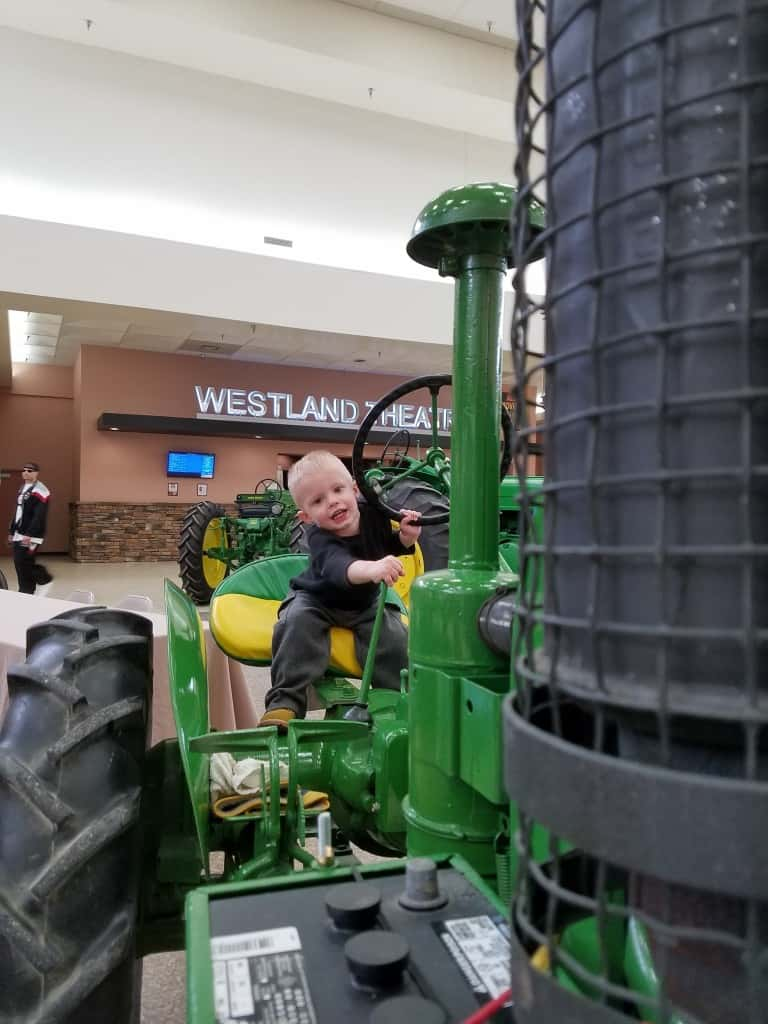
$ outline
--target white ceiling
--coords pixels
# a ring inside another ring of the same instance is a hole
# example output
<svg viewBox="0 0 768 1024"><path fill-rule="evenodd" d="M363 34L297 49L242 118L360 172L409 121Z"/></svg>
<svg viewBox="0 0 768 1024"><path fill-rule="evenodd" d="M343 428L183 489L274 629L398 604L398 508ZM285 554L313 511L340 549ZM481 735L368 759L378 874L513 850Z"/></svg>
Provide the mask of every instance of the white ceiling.
<svg viewBox="0 0 768 1024"><path fill-rule="evenodd" d="M246 6L234 0L39 0L0 0L0 25L70 43L103 49L305 94L344 105L373 108L375 112L498 140L511 137L512 85L506 78L515 41L514 4L509 0L254 0ZM451 369L451 340L430 344L193 315L182 311L145 309L0 292L0 308L19 310L24 361L73 365L80 345L88 344L208 357L412 375ZM4 332L0 328L0 370L4 347Z"/></svg>
<svg viewBox="0 0 768 1024"><path fill-rule="evenodd" d="M40 299L34 304L44 308L58 307L62 312L23 312L16 327L24 334L24 352L19 361L57 365L73 365L80 345L93 345L169 353L200 358L219 358L361 372L375 372L411 375L451 371L451 344L427 344L296 329L271 325L204 318L152 310L132 310L121 307ZM507 355L504 368L510 369Z"/></svg>
<svg viewBox="0 0 768 1024"><path fill-rule="evenodd" d="M515 22L515 4L510 0L339 0L345 3L389 16L399 17L433 27L438 27L467 37L502 46L513 47L517 37Z"/></svg>

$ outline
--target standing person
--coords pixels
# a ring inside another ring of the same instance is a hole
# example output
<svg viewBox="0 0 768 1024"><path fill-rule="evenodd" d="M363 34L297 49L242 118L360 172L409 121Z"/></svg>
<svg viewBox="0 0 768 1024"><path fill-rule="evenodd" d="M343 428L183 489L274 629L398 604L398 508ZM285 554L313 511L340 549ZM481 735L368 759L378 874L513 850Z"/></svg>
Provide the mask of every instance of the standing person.
<svg viewBox="0 0 768 1024"><path fill-rule="evenodd" d="M36 564L36 553L45 538L50 490L38 479L39 471L39 464L30 461L25 463L22 472L23 484L18 494L15 514L11 522L8 541L13 547L13 557L18 580L19 593L34 594L37 584L45 584L51 581L52 577L44 566Z"/></svg>
<svg viewBox="0 0 768 1024"><path fill-rule="evenodd" d="M399 530L393 531L389 516L359 499L357 486L342 462L329 452L315 450L302 458L289 469L288 486L298 508L298 518L308 525L309 567L291 582L290 593L281 606L273 634L271 677L272 686L265 696L266 711L259 724L285 728L290 720L306 716L308 688L322 676L328 664L330 649L329 628L342 625L354 631L356 656L364 664L376 614L379 583L394 584L404 571L398 556L410 553L420 534L419 513L402 509ZM398 611L386 607L378 642L373 686L399 690L401 670L407 663L407 633Z"/></svg>

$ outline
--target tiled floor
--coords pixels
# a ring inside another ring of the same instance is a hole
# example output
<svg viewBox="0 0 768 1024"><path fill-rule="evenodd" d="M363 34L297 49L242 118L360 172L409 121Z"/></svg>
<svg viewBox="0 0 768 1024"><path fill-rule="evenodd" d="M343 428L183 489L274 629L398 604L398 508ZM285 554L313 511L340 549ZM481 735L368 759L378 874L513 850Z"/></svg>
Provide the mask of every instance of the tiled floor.
<svg viewBox="0 0 768 1024"><path fill-rule="evenodd" d="M180 585L177 564L172 562L138 563L75 563L65 556L41 554L40 561L46 565L55 579L45 589L45 595L65 599L85 600L82 596L72 597L74 591L91 591L96 604L116 604L129 593L151 597L155 611L163 611L163 589L166 576ZM186 977L184 952L174 952L146 957L143 962L143 976L141 1024L186 1024L186 1002L185 991ZM246 668L246 677L257 698L262 698L269 684L268 669ZM10 589L17 589L12 559L0 556L0 568L6 575ZM361 861L377 860L375 856L358 851ZM207 609L199 609L204 617Z"/></svg>
<svg viewBox="0 0 768 1024"><path fill-rule="evenodd" d="M46 555L43 550L38 558L49 570L54 578L45 591L45 596L68 599L74 590L92 591L96 604L117 604L121 598L130 594L144 594L151 598L156 610L162 610L164 581L166 577L180 585L177 562L76 563L64 555ZM16 579L11 557L0 557L0 568L7 578L10 589L16 589Z"/></svg>

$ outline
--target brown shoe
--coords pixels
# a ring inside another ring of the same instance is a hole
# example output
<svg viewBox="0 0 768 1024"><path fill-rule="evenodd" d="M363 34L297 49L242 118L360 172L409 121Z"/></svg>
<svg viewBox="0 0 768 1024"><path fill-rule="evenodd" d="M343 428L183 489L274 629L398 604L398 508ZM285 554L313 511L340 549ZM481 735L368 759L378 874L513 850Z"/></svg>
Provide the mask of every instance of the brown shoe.
<svg viewBox="0 0 768 1024"><path fill-rule="evenodd" d="M280 732L287 731L288 723L296 718L295 712L289 709L283 708L276 708L272 710L266 711L258 723L259 727L270 726L276 726Z"/></svg>

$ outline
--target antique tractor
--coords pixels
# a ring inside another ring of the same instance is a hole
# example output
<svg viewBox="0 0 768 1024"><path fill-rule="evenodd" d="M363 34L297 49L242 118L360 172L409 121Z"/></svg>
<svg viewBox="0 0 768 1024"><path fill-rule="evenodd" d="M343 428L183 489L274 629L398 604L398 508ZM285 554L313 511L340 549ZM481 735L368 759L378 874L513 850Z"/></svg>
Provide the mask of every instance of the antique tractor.
<svg viewBox="0 0 768 1024"><path fill-rule="evenodd" d="M257 559L291 551L292 532L295 527L296 507L288 491L273 479L261 479L252 492L238 494L235 499L238 515L228 516L223 508L212 501L199 502L190 508L183 519L179 540L179 571L184 591L199 605L208 604L215 588L233 570Z"/></svg>

